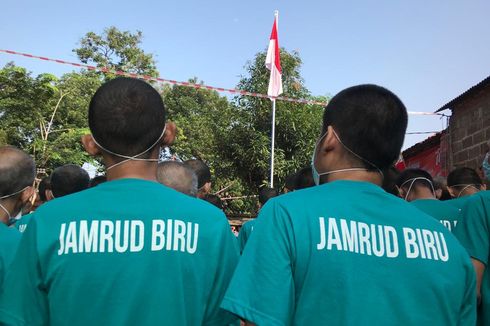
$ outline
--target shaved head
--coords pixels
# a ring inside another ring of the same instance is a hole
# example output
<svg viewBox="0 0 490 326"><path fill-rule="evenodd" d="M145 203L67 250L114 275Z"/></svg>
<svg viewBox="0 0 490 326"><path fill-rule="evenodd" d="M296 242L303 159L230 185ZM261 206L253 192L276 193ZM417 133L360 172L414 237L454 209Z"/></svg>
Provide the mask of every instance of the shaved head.
<svg viewBox="0 0 490 326"><path fill-rule="evenodd" d="M157 178L158 182L169 187L174 189L180 192L194 197L197 195L198 187L198 179L194 171L182 163L174 161L166 161L158 164L157 171Z"/></svg>
<svg viewBox="0 0 490 326"><path fill-rule="evenodd" d="M0 197L11 195L22 190L22 189L32 185L35 178L35 163L31 156L16 147L10 146L2 146L0 149Z"/></svg>
<svg viewBox="0 0 490 326"><path fill-rule="evenodd" d="M84 190L89 187L90 178L88 173L83 169L79 166L72 164L68 164L57 168L54 170L51 176L51 188L53 196L57 198Z"/></svg>

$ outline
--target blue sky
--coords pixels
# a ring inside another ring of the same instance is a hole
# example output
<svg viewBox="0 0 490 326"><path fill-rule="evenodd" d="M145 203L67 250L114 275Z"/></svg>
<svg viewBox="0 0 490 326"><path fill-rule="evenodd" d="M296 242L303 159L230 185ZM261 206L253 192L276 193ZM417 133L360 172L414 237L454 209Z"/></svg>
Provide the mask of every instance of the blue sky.
<svg viewBox="0 0 490 326"><path fill-rule="evenodd" d="M334 94L346 87L361 83L377 83L397 93L411 111L434 111L490 74L490 18L490 1L435 1L427 0L395 1L391 0L339 1L148 1L63 1L1 0L0 48L77 61L72 50L87 31L101 32L104 28L113 25L124 30L141 30L144 35L143 49L155 55L160 75L166 79L183 80L196 76L212 86L234 87L244 70L243 66L257 52L266 48L275 9L280 10L279 35L280 45L289 50L298 50L303 60L302 74L307 86L314 95ZM50 72L59 75L72 69L60 65L0 54L0 66L11 60L35 73ZM442 129L443 123L439 117L411 117L408 131L433 131ZM406 137L405 147L424 139L427 135Z"/></svg>

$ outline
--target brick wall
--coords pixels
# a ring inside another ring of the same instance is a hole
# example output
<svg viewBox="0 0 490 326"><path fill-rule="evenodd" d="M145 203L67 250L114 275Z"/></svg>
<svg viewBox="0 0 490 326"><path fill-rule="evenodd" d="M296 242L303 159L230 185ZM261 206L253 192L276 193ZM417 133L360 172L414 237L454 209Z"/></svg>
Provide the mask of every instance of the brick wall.
<svg viewBox="0 0 490 326"><path fill-rule="evenodd" d="M450 118L448 139L449 147L449 171L456 167L460 167L464 166L473 168L477 168L481 165L486 149L485 143L490 140L490 83L487 86L477 92L470 94L455 104L452 108L452 117Z"/></svg>

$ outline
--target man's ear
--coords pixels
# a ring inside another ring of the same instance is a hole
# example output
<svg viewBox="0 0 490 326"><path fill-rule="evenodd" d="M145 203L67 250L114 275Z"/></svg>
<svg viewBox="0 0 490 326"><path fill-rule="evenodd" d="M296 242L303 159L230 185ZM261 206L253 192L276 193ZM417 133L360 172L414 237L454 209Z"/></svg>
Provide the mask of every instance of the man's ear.
<svg viewBox="0 0 490 326"><path fill-rule="evenodd" d="M404 192L403 188L401 188L397 186L396 187L398 191L399 197L401 198L405 198L405 190Z"/></svg>
<svg viewBox="0 0 490 326"><path fill-rule="evenodd" d="M91 134L88 134L81 137L81 141L87 153L92 156L97 156L101 154L101 152L99 148L96 144Z"/></svg>
<svg viewBox="0 0 490 326"><path fill-rule="evenodd" d="M438 199L440 199L442 197L443 191L442 189L439 189L435 190L434 196Z"/></svg>
<svg viewBox="0 0 490 326"><path fill-rule="evenodd" d="M447 187L447 189L449 193L452 198L456 198L456 194L452 187Z"/></svg>
<svg viewBox="0 0 490 326"><path fill-rule="evenodd" d="M45 191L45 195L46 201L52 200L54 198L52 194L52 191L50 189L46 189Z"/></svg>
<svg viewBox="0 0 490 326"><path fill-rule="evenodd" d="M166 124L166 128L165 133L162 139L162 146L170 146L174 143L176 136L177 128L174 122L167 122Z"/></svg>
<svg viewBox="0 0 490 326"><path fill-rule="evenodd" d="M210 193L211 189L211 182L208 182L202 187L203 191L203 192L208 193Z"/></svg>
<svg viewBox="0 0 490 326"><path fill-rule="evenodd" d="M47 190L46 191L46 197L47 201L53 200L55 198L52 192L53 191L49 189Z"/></svg>
<svg viewBox="0 0 490 326"><path fill-rule="evenodd" d="M339 144L339 141L335 134L334 130L332 126L328 126L325 134L318 144L318 150L317 154L321 155L327 152L329 152L336 148Z"/></svg>
<svg viewBox="0 0 490 326"><path fill-rule="evenodd" d="M21 195L21 202L24 204L31 200L31 199L35 194L35 188L31 186L30 186L24 190Z"/></svg>

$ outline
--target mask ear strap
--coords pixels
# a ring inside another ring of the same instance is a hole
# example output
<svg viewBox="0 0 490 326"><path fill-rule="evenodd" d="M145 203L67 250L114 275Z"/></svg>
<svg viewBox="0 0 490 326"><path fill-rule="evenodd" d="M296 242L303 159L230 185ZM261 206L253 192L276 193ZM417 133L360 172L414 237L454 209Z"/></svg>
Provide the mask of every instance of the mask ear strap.
<svg viewBox="0 0 490 326"><path fill-rule="evenodd" d="M409 179L405 181L405 182L401 184L400 189L404 187L403 186L409 182L411 182L409 188L405 197L405 200L407 200L409 194L412 188L415 181L420 180L424 180L428 182L431 188L433 194L435 197L435 190L433 186L433 183L428 179L424 177L418 177L410 179Z"/></svg>
<svg viewBox="0 0 490 326"><path fill-rule="evenodd" d="M473 184L469 184L465 186L458 194L457 198L459 198L464 191L470 187L472 187L478 190Z"/></svg>
<svg viewBox="0 0 490 326"><path fill-rule="evenodd" d="M98 142L92 134L92 138L95 144L103 150L107 152L108 153L121 158L125 159L121 161L110 166L106 167L106 170L109 170L117 166L125 163L132 160L137 161L158 162L159 159L143 159L138 157L146 153L155 147L160 141L164 135L166 131L166 125L165 125L160 136L158 138L151 146L142 152L133 156L129 156L117 153L114 152L107 149Z"/></svg>
<svg viewBox="0 0 490 326"><path fill-rule="evenodd" d="M11 215L9 211L1 204L0 203L0 207L7 215L10 222L11 219Z"/></svg>
<svg viewBox="0 0 490 326"><path fill-rule="evenodd" d="M414 183L416 180L416 178L414 178L410 184L410 185L406 194L404 200L407 201L407 199ZM400 187L401 189L405 183Z"/></svg>
<svg viewBox="0 0 490 326"><path fill-rule="evenodd" d="M384 174L375 164L364 158L359 155L353 151L342 142L340 138L337 134L334 129L332 129L333 133L339 142L346 150L359 159L367 163L376 169L379 174L381 175L382 179L384 179Z"/></svg>

